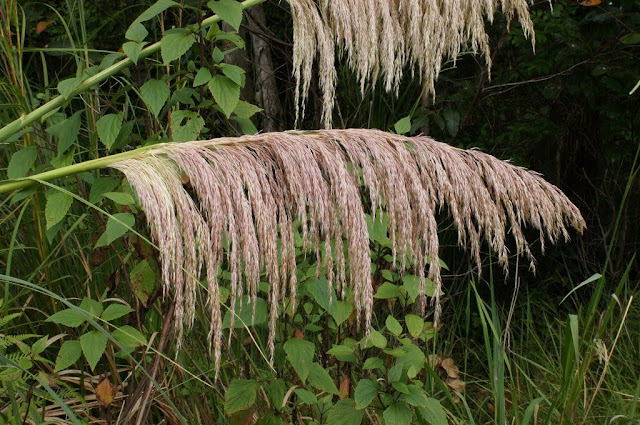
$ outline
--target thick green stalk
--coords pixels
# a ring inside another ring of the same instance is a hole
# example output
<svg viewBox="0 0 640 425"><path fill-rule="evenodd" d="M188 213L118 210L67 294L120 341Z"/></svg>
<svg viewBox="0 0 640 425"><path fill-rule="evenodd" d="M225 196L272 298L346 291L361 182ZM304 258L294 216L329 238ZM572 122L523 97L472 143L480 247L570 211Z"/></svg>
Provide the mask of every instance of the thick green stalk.
<svg viewBox="0 0 640 425"><path fill-rule="evenodd" d="M67 166L44 172L28 177L0 183L0 194L7 193L34 185L39 181L50 181L55 179L70 176L82 172L94 170L107 167L119 161L138 157L143 153L149 150L158 148L162 146L161 144L155 144L124 152Z"/></svg>
<svg viewBox="0 0 640 425"><path fill-rule="evenodd" d="M61 106L70 98L89 89L97 84L102 82L126 68L134 64L131 59L125 58L93 76L88 78L78 85L74 91L67 97L59 95L49 101L26 115L22 116L0 129L0 142L5 140L30 124L40 119ZM161 43L158 41L142 50L139 56L140 60L160 50ZM218 15L214 15L202 21L202 27L205 28L221 20ZM264 2L266 0L246 0L240 4L246 9ZM192 25L187 28L194 30L198 28L196 25Z"/></svg>

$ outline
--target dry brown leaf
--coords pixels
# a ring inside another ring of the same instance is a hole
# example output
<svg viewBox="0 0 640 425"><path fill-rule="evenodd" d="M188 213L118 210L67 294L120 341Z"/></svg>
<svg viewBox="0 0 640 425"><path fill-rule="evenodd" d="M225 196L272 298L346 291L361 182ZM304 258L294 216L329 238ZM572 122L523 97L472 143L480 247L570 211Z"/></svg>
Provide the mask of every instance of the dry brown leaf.
<svg viewBox="0 0 640 425"><path fill-rule="evenodd" d="M350 380L348 377L344 377L340 384L340 390L339 388L340 394L340 398L341 400L346 398L349 396L350 388Z"/></svg>
<svg viewBox="0 0 640 425"><path fill-rule="evenodd" d="M441 367L444 369L447 374L448 378L455 378L453 379L459 378L459 370L452 359L451 358L447 358L443 360L442 360L440 364L440 368Z"/></svg>
<svg viewBox="0 0 640 425"><path fill-rule="evenodd" d="M592 6L597 6L601 4L602 2L602 0L586 0L579 3L583 6L591 7Z"/></svg>
<svg viewBox="0 0 640 425"><path fill-rule="evenodd" d="M49 25L53 23L55 21L53 20L47 20L45 21L41 21L37 23L36 30L36 34L38 35L45 31Z"/></svg>
<svg viewBox="0 0 640 425"><path fill-rule="evenodd" d="M296 328L294 331L293 336L295 338L300 339L304 339L304 335L303 334L300 330Z"/></svg>
<svg viewBox="0 0 640 425"><path fill-rule="evenodd" d="M101 405L105 406L109 406L113 402L116 392L116 388L110 382L108 378L104 378L98 385L96 389L96 395Z"/></svg>

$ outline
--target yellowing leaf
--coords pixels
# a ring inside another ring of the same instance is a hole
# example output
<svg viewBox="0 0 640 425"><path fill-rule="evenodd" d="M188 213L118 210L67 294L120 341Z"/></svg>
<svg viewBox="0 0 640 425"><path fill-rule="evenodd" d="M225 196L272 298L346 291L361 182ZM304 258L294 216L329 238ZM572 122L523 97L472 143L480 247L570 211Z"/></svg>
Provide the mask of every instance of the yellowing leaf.
<svg viewBox="0 0 640 425"><path fill-rule="evenodd" d="M96 395L99 402L102 406L108 406L113 402L116 391L116 388L110 382L108 378L104 378L98 385L96 388Z"/></svg>

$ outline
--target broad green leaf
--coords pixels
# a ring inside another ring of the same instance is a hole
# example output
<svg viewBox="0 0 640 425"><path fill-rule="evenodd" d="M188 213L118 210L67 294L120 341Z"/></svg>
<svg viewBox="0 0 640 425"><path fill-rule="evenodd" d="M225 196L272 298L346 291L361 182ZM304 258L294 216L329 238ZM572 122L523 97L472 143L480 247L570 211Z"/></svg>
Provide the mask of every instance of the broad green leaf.
<svg viewBox="0 0 640 425"><path fill-rule="evenodd" d="M66 99L69 99L72 94L79 84L83 81L83 77L75 77L71 78L68 78L59 82L57 86L57 89L62 96Z"/></svg>
<svg viewBox="0 0 640 425"><path fill-rule="evenodd" d="M244 119L236 117L233 117L230 119L235 121L239 124L243 134L248 135L253 135L257 133L258 131L254 124L253 123L250 119Z"/></svg>
<svg viewBox="0 0 640 425"><path fill-rule="evenodd" d="M238 299L236 300L235 311L235 321L233 327L236 329L243 328L246 326L252 326L265 323L267 319L267 302L262 298L256 298L255 309L255 316L254 313L254 307L250 296L243 296L242 300ZM231 312L227 311L223 319L223 329L229 329L231 322Z"/></svg>
<svg viewBox="0 0 640 425"><path fill-rule="evenodd" d="M47 322L51 322L59 324L70 327L77 327L81 325L85 320L83 316L78 312L73 309L66 309L49 316L46 320Z"/></svg>
<svg viewBox="0 0 640 425"><path fill-rule="evenodd" d="M208 83L211 78L211 73L209 69L205 67L201 67L196 74L196 75L193 82L193 87L197 87Z"/></svg>
<svg viewBox="0 0 640 425"><path fill-rule="evenodd" d="M398 297L400 293L399 287L389 282L384 282L378 289L374 297L378 299L390 299Z"/></svg>
<svg viewBox="0 0 640 425"><path fill-rule="evenodd" d="M328 372L318 363L315 362L310 365L309 370L308 380L311 385L319 390L328 392L335 395L339 395L340 394L334 382Z"/></svg>
<svg viewBox="0 0 640 425"><path fill-rule="evenodd" d="M406 425L412 423L412 411L405 403L401 402L395 402L388 406L383 413L383 417L386 425Z"/></svg>
<svg viewBox="0 0 640 425"><path fill-rule="evenodd" d="M168 64L174 60L178 59L188 51L195 42L195 38L189 30L181 28L171 30L171 32L167 31L161 40L161 54L164 64Z"/></svg>
<svg viewBox="0 0 640 425"><path fill-rule="evenodd" d="M228 41L234 44L237 48L244 49L245 45L244 39L234 32L229 32L221 31L216 34L216 41ZM231 49L224 52L225 54L229 53L235 49Z"/></svg>
<svg viewBox="0 0 640 425"><path fill-rule="evenodd" d="M298 388L294 390L294 391L297 396L299 402L311 405L316 404L318 400L316 396L311 392L307 390L300 388Z"/></svg>
<svg viewBox="0 0 640 425"><path fill-rule="evenodd" d="M49 134L58 138L58 154L61 155L76 142L81 125L81 115L83 111L78 111L70 117L47 128L45 131Z"/></svg>
<svg viewBox="0 0 640 425"><path fill-rule="evenodd" d="M356 386L354 394L355 404L356 409L362 409L367 407L374 400L377 395L378 391L378 385L375 381L368 379L361 379Z"/></svg>
<svg viewBox="0 0 640 425"><path fill-rule="evenodd" d="M92 299L87 297L84 297L79 307L81 309L88 313L91 316L99 317L103 310L103 306L101 302Z"/></svg>
<svg viewBox="0 0 640 425"><path fill-rule="evenodd" d="M122 47L124 54L132 60L134 64L138 63L139 56L141 52L147 43L145 42L140 42L130 41L124 43Z"/></svg>
<svg viewBox="0 0 640 425"><path fill-rule="evenodd" d="M329 412L327 419L327 424L338 425L360 425L362 422L364 411L362 410L357 410L354 405L354 401L350 399L344 399L337 402Z"/></svg>
<svg viewBox="0 0 640 425"><path fill-rule="evenodd" d="M240 86L227 77L219 75L215 75L209 82L208 86L215 100L225 115L229 117L235 108L239 100L240 90Z"/></svg>
<svg viewBox="0 0 640 425"><path fill-rule="evenodd" d="M31 351L32 355L37 355L41 353L45 350L47 346L48 336L44 336L36 341L31 347Z"/></svg>
<svg viewBox="0 0 640 425"><path fill-rule="evenodd" d="M400 323L391 315L389 315L386 320L385 323L387 328L393 335L398 336L403 332L403 329Z"/></svg>
<svg viewBox="0 0 640 425"><path fill-rule="evenodd" d="M107 337L102 332L95 330L86 333L80 337L80 343L85 357L92 371L96 368L95 367L102 356L105 350L107 342Z"/></svg>
<svg viewBox="0 0 640 425"><path fill-rule="evenodd" d="M327 355L328 354L335 356L337 360L344 362L357 362L357 357L355 356L353 348L349 347L345 345L334 345L331 349L327 351Z"/></svg>
<svg viewBox="0 0 640 425"><path fill-rule="evenodd" d="M245 71L241 67L230 64L224 63L220 65L221 72L230 79L241 87L244 87L246 78Z"/></svg>
<svg viewBox="0 0 640 425"><path fill-rule="evenodd" d="M408 389L407 384L406 384L402 382L392 382L392 385L395 390L403 394L409 394L409 390Z"/></svg>
<svg viewBox="0 0 640 425"><path fill-rule="evenodd" d="M447 416L445 411L438 400L433 398L428 398L426 401L426 405L418 408L418 412L425 422L429 425L447 425L448 423Z"/></svg>
<svg viewBox="0 0 640 425"><path fill-rule="evenodd" d="M363 370L367 370L376 369L384 370L384 363L382 359L377 357L369 357L371 358L367 358L363 365Z"/></svg>
<svg viewBox="0 0 640 425"><path fill-rule="evenodd" d="M286 341L283 347L289 361L300 378L302 382L305 382L309 374L310 368L313 362L313 358L315 347L312 342L301 339L293 338Z"/></svg>
<svg viewBox="0 0 640 425"><path fill-rule="evenodd" d="M145 38L149 34L143 24L138 21L134 21L131 25L127 30L125 34L126 39L135 42L141 43Z"/></svg>
<svg viewBox="0 0 640 425"><path fill-rule="evenodd" d="M9 179L13 179L25 177L36 161L37 155L37 150L35 146L28 146L14 153L10 159L7 171L7 175Z"/></svg>
<svg viewBox="0 0 640 425"><path fill-rule="evenodd" d="M242 15L243 11L241 3L235 0L212 0L206 5L223 20L228 23L237 31L239 30L242 19Z"/></svg>
<svg viewBox="0 0 640 425"><path fill-rule="evenodd" d="M397 134L402 135L410 132L411 128L411 120L410 116L408 116L401 119L394 124L394 129Z"/></svg>
<svg viewBox="0 0 640 425"><path fill-rule="evenodd" d="M410 333L412 337L416 338L421 335L422 331L424 327L424 320L419 316L412 314L410 314L405 317L405 323L407 327L408 332Z"/></svg>
<svg viewBox="0 0 640 425"><path fill-rule="evenodd" d="M306 286L307 290L319 305L333 317L337 325L341 324L349 318L353 310L353 306L349 303L338 300L335 291L331 288L331 298L330 295L328 282L325 278L315 279L317 278L312 278L307 281ZM333 302L328 302L330 298Z"/></svg>
<svg viewBox="0 0 640 425"><path fill-rule="evenodd" d="M620 38L620 42L627 45L638 44L640 44L640 33L628 33L621 37Z"/></svg>
<svg viewBox="0 0 640 425"><path fill-rule="evenodd" d="M112 335L123 347L128 348L132 348L147 345L147 340L145 336L136 329L129 325L125 325L115 330Z"/></svg>
<svg viewBox="0 0 640 425"><path fill-rule="evenodd" d="M231 381L226 393L226 399L224 408L226 413L230 415L239 411L247 409L255 404L257 392L259 388L259 384L256 380L235 379Z"/></svg>
<svg viewBox="0 0 640 425"><path fill-rule="evenodd" d="M106 246L112 243L120 237L127 233L135 224L135 219L133 215L129 213L118 213L110 217L107 223L105 231L100 237L96 243L96 247Z"/></svg>
<svg viewBox="0 0 640 425"><path fill-rule="evenodd" d="M54 372L58 372L67 368L76 362L80 357L82 353L82 350L80 341L74 340L66 340L62 345L58 353L56 360Z"/></svg>
<svg viewBox="0 0 640 425"><path fill-rule="evenodd" d="M368 346L371 346L383 349L385 348L387 344L387 340L385 336L381 333L374 329L371 329L369 339Z"/></svg>
<svg viewBox="0 0 640 425"><path fill-rule="evenodd" d="M127 306L122 304L117 303L113 303L108 305L102 314L101 317L103 320L108 321L114 320L123 316L135 310Z"/></svg>
<svg viewBox="0 0 640 425"><path fill-rule="evenodd" d="M107 177L99 177L92 183L90 192L89 193L89 202L93 204L98 203L103 197L105 193L111 192L121 183L121 179L117 178Z"/></svg>
<svg viewBox="0 0 640 425"><path fill-rule="evenodd" d="M136 18L134 22L143 22L148 20L154 17L163 12L168 8L176 6L181 6L174 1L170 0L159 0L152 5Z"/></svg>
<svg viewBox="0 0 640 425"><path fill-rule="evenodd" d="M249 119L254 115L262 110L262 109L250 103L240 100L236 106L233 112L238 118L245 119Z"/></svg>
<svg viewBox="0 0 640 425"><path fill-rule="evenodd" d="M274 379L270 380L265 389L272 406L277 410L279 410L283 403L284 397L288 389L287 384L281 379Z"/></svg>
<svg viewBox="0 0 640 425"><path fill-rule="evenodd" d="M130 194L123 192L106 192L103 196L111 200L120 205L127 205L132 206L135 202L133 198Z"/></svg>
<svg viewBox="0 0 640 425"><path fill-rule="evenodd" d="M451 136L455 136L457 132L460 121L460 113L456 110L450 107L446 107L443 113L443 116L447 130Z"/></svg>
<svg viewBox="0 0 640 425"><path fill-rule="evenodd" d="M142 99L156 117L158 117L163 107L169 98L170 94L170 90L166 83L160 80L151 79L144 84L140 89Z"/></svg>
<svg viewBox="0 0 640 425"><path fill-rule="evenodd" d="M402 367L405 371L412 367L417 371L423 369L425 364L426 358L424 353L422 349L415 345L411 344L402 348L405 354L399 357L395 365Z"/></svg>
<svg viewBox="0 0 640 425"><path fill-rule="evenodd" d="M105 145L109 150L116 140L119 133L122 127L123 117L122 113L117 114L108 114L103 116L98 120L96 124L98 135L100 139Z"/></svg>
<svg viewBox="0 0 640 425"><path fill-rule="evenodd" d="M428 402L428 398L424 389L412 384L407 386L408 393L402 394L401 399L410 405L416 407L425 407Z"/></svg>
<svg viewBox="0 0 640 425"><path fill-rule="evenodd" d="M46 228L50 229L64 218L69 210L73 200L72 196L62 192L56 192L48 195L46 199L45 214Z"/></svg>
<svg viewBox="0 0 640 425"><path fill-rule="evenodd" d="M156 285L156 276L147 259L145 259L137 264L130 274L131 285L136 296L145 306Z"/></svg>
<svg viewBox="0 0 640 425"><path fill-rule="evenodd" d="M204 120L197 112L193 111L178 110L173 112L171 115L171 119L172 137L175 142L183 142L197 140L197 139L205 124Z"/></svg>

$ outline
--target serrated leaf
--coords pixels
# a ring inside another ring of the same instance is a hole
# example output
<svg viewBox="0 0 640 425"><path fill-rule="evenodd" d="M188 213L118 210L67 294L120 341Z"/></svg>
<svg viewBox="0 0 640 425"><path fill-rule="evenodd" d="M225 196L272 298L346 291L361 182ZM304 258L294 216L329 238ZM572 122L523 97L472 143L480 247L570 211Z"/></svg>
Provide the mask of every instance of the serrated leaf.
<svg viewBox="0 0 640 425"><path fill-rule="evenodd" d="M294 390L295 393L298 398L298 402L299 402L311 405L316 404L318 400L316 396L311 392L307 390L305 390L301 388L298 388Z"/></svg>
<svg viewBox="0 0 640 425"><path fill-rule="evenodd" d="M126 39L129 40L140 43L145 39L148 34L148 32L142 23L138 21L134 21L127 30L125 34Z"/></svg>
<svg viewBox="0 0 640 425"><path fill-rule="evenodd" d="M361 379L356 386L354 394L355 404L356 409L363 409L367 407L374 400L378 393L378 383L369 379Z"/></svg>
<svg viewBox="0 0 640 425"><path fill-rule="evenodd" d="M193 87L197 87L208 83L211 78L211 73L209 69L204 67L201 67L196 74L196 75L193 82Z"/></svg>
<svg viewBox="0 0 640 425"><path fill-rule="evenodd" d="M103 194L104 197L110 199L116 203L120 205L133 205L135 202L133 198L130 194L123 192L108 192Z"/></svg>
<svg viewBox="0 0 640 425"><path fill-rule="evenodd" d="M410 314L405 317L405 323L407 327L408 332L410 333L412 337L416 338L421 335L422 331L424 327L424 320L419 316L412 314Z"/></svg>
<svg viewBox="0 0 640 425"><path fill-rule="evenodd" d="M45 212L46 229L50 229L64 218L69 210L73 200L72 196L66 193L60 192L56 192L47 196Z"/></svg>
<svg viewBox="0 0 640 425"><path fill-rule="evenodd" d="M235 307L235 321L233 327L236 329L244 328L246 326L252 326L265 323L267 319L267 302L261 297L256 298L255 315L253 305L249 296L243 296L242 299L237 299ZM228 329L231 324L231 312L227 311L223 319L223 329Z"/></svg>
<svg viewBox="0 0 640 425"><path fill-rule="evenodd" d="M91 186L91 189L89 193L89 202L94 204L100 201L103 197L105 193L111 192L121 183L121 179L117 178L107 177L100 177L95 180Z"/></svg>
<svg viewBox="0 0 640 425"><path fill-rule="evenodd" d="M295 338L293 338L286 341L283 347L289 361L300 378L302 382L305 382L308 376L313 359L315 348L314 344L306 340Z"/></svg>
<svg viewBox="0 0 640 425"><path fill-rule="evenodd" d="M249 119L254 115L263 110L257 106L245 101L240 100L236 106L233 112L238 118L245 119Z"/></svg>
<svg viewBox="0 0 640 425"><path fill-rule="evenodd" d="M65 326L72 327L77 327L81 325L85 320L83 316L78 312L73 309L65 309L50 316L44 321L51 322Z"/></svg>
<svg viewBox="0 0 640 425"><path fill-rule="evenodd" d="M398 336L403 332L403 329L400 323L391 315L389 315L386 320L385 323L388 331L392 333L393 335Z"/></svg>
<svg viewBox="0 0 640 425"><path fill-rule="evenodd" d="M327 351L327 355L328 354L335 356L337 360L344 362L357 362L357 357L355 356L353 348L349 347L345 345L334 345L331 349Z"/></svg>
<svg viewBox="0 0 640 425"><path fill-rule="evenodd" d="M386 425L403 425L410 424L412 419L412 412L410 408L405 404L401 402L395 402L388 406L383 413L383 417Z"/></svg>
<svg viewBox="0 0 640 425"><path fill-rule="evenodd" d="M57 86L58 91L65 99L69 99L72 94L77 87L82 81L82 78L76 77L68 78L59 82Z"/></svg>
<svg viewBox="0 0 640 425"><path fill-rule="evenodd" d="M253 123L250 119L244 119L236 117L233 117L230 119L235 121L239 124L243 134L248 135L253 135L257 133L258 131L254 124Z"/></svg>
<svg viewBox="0 0 640 425"><path fill-rule="evenodd" d="M378 289L373 298L380 299L390 299L398 297L400 293L399 287L389 282L384 282Z"/></svg>
<svg viewBox="0 0 640 425"><path fill-rule="evenodd" d="M143 22L148 20L156 16L171 7L180 6L179 4L174 1L170 0L159 0L149 7L140 15L136 18L135 22Z"/></svg>
<svg viewBox="0 0 640 425"><path fill-rule="evenodd" d="M328 372L318 363L315 362L310 365L309 370L308 380L311 385L319 390L328 392L335 395L339 395L340 394L334 382Z"/></svg>
<svg viewBox="0 0 640 425"><path fill-rule="evenodd" d="M107 306L107 307L102 314L101 317L103 320L108 321L114 320L123 316L135 310L127 306L122 304L114 303Z"/></svg>
<svg viewBox="0 0 640 425"><path fill-rule="evenodd" d="M45 131L49 134L58 138L58 154L61 155L76 142L81 125L81 115L83 111L78 111L70 117L62 121L48 127Z"/></svg>
<svg viewBox="0 0 640 425"><path fill-rule="evenodd" d="M133 215L129 213L118 213L110 217L107 223L105 231L100 237L96 243L96 247L106 246L110 244L120 237L127 233L135 224L135 219Z"/></svg>
<svg viewBox="0 0 640 425"><path fill-rule="evenodd" d="M335 291L331 288L331 297L329 291L328 282L325 278L315 279L317 278L312 278L307 281L306 286L307 290L318 304L332 316L336 322L337 326L341 324L349 318L353 310L353 306L349 303L338 300ZM328 302L331 298L332 302Z"/></svg>
<svg viewBox="0 0 640 425"><path fill-rule="evenodd" d="M241 67L226 63L220 64L220 69L225 76L226 76L241 87L244 87L246 79L245 71Z"/></svg>
<svg viewBox="0 0 640 425"><path fill-rule="evenodd" d="M173 112L171 115L171 121L172 135L174 142L183 142L197 140L197 139L205 124L204 120L197 112L193 111L178 110Z"/></svg>
<svg viewBox="0 0 640 425"><path fill-rule="evenodd" d="M228 23L237 31L239 30L242 19L242 15L243 11L241 3L235 0L213 0L208 2L207 6L224 21Z"/></svg>
<svg viewBox="0 0 640 425"><path fill-rule="evenodd" d="M377 357L373 357L371 358L367 358L363 365L363 370L367 370L376 369L384 370L384 364L383 360Z"/></svg>
<svg viewBox="0 0 640 425"><path fill-rule="evenodd" d="M37 155L37 150L35 146L28 146L14 153L11 158L7 170L8 179L13 179L25 177L36 161Z"/></svg>
<svg viewBox="0 0 640 425"><path fill-rule="evenodd" d="M239 100L240 90L240 86L227 77L219 75L215 75L209 82L208 87L219 106L228 119L235 108Z"/></svg>
<svg viewBox="0 0 640 425"><path fill-rule="evenodd" d="M422 407L426 406L428 402L428 398L424 389L419 387L415 385L408 385L407 387L408 393L402 394L401 399L410 405L416 407Z"/></svg>
<svg viewBox="0 0 640 425"><path fill-rule="evenodd" d="M337 402L328 413L327 420L327 424L338 425L360 425L362 422L364 411L362 410L357 410L354 405L354 401L350 399L345 399Z"/></svg>
<svg viewBox="0 0 640 425"><path fill-rule="evenodd" d="M160 80L151 79L144 84L140 89L142 99L156 117L158 117L162 109L169 98L170 94L170 90L166 83Z"/></svg>
<svg viewBox="0 0 640 425"><path fill-rule="evenodd" d="M96 368L95 367L102 356L105 350L107 342L107 337L102 332L95 330L83 334L80 338L80 343L85 357L92 371Z"/></svg>
<svg viewBox="0 0 640 425"><path fill-rule="evenodd" d="M80 341L72 340L68 340L63 343L58 353L56 360L54 372L58 372L67 368L76 362L80 357L82 353L82 350Z"/></svg>
<svg viewBox="0 0 640 425"><path fill-rule="evenodd" d="M371 329L370 333L368 346L371 346L383 349L385 348L387 344L387 340L382 333L381 333L374 329Z"/></svg>
<svg viewBox="0 0 640 425"><path fill-rule="evenodd" d="M395 390L403 394L409 394L409 392L408 388L406 384L402 382L392 382L392 385Z"/></svg>
<svg viewBox="0 0 640 425"><path fill-rule="evenodd" d="M446 413L439 401L433 398L428 398L425 405L419 408L418 407L418 411L425 422L429 425L446 425L450 422L448 422Z"/></svg>
<svg viewBox="0 0 640 425"><path fill-rule="evenodd" d="M394 129L397 134L402 135L407 133L410 132L411 128L411 120L410 116L408 116L401 119L394 124Z"/></svg>
<svg viewBox="0 0 640 425"><path fill-rule="evenodd" d="M81 309L88 313L89 315L98 317L103 311L103 306L101 302L92 299L88 297L84 297L79 307Z"/></svg>
<svg viewBox="0 0 640 425"><path fill-rule="evenodd" d="M179 58L187 52L196 41L192 33L186 29L179 28L166 33L161 40L161 54L164 64L168 64L173 61Z"/></svg>
<svg viewBox="0 0 640 425"><path fill-rule="evenodd" d="M145 336L136 329L129 325L125 325L115 330L112 335L123 347L134 348L134 347L143 346L147 344L147 340Z"/></svg>
<svg viewBox="0 0 640 425"><path fill-rule="evenodd" d="M131 59L134 64L138 63L139 56L144 47L148 43L144 42L140 42L131 41L123 43L122 49L125 55Z"/></svg>
<svg viewBox="0 0 640 425"><path fill-rule="evenodd" d="M105 145L109 150L116 140L119 133L122 127L123 117L122 113L117 114L108 114L103 116L98 120L96 124L98 135L100 139Z"/></svg>
<svg viewBox="0 0 640 425"><path fill-rule="evenodd" d="M259 384L256 380L237 379L233 379L227 389L225 405L224 408L226 413L230 415L237 412L247 409L255 404L257 392L259 388Z"/></svg>

